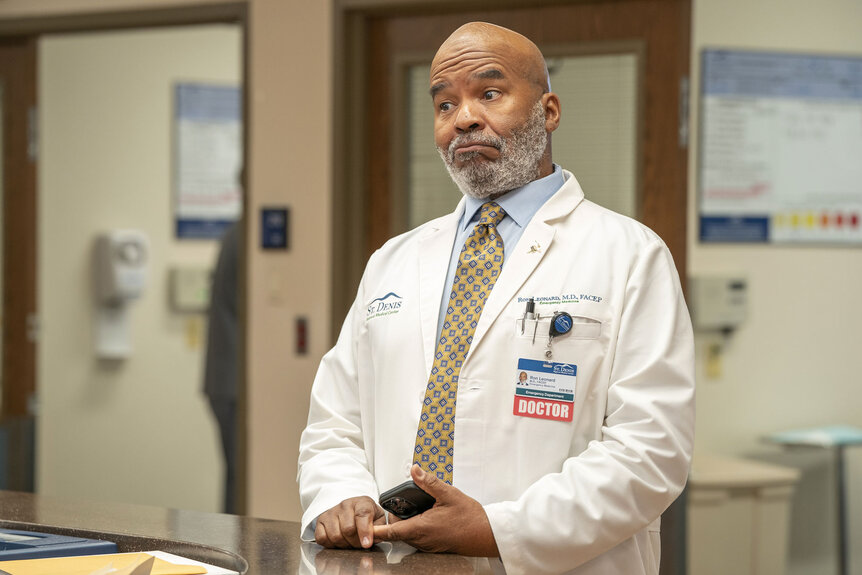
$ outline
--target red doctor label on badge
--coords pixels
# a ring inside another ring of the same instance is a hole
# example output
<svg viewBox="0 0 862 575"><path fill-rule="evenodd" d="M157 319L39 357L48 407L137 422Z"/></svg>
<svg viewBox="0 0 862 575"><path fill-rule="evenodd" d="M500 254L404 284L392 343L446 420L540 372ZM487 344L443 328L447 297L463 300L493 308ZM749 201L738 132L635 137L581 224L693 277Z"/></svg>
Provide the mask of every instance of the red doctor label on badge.
<svg viewBox="0 0 862 575"><path fill-rule="evenodd" d="M573 402L568 402L556 401L536 398L532 397L524 397L516 396L513 411L514 415L531 417L559 421L572 421L573 417Z"/></svg>
<svg viewBox="0 0 862 575"><path fill-rule="evenodd" d="M513 415L559 421L573 421L574 396L576 384L577 365L534 360L520 358L518 364L518 372L513 409Z"/></svg>

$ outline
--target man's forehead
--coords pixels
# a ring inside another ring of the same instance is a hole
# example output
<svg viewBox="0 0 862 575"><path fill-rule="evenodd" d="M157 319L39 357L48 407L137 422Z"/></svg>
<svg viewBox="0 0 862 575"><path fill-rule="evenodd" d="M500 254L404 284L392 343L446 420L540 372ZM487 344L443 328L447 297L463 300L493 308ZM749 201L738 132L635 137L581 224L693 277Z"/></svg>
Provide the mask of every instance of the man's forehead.
<svg viewBox="0 0 862 575"><path fill-rule="evenodd" d="M459 28L443 43L432 61L430 78L432 87L444 81L447 74L465 72L472 74L492 68L499 70L505 77L516 77L531 78L537 72L530 69L537 66L544 69L544 62L536 46L524 36L510 30L486 23L471 23Z"/></svg>
<svg viewBox="0 0 862 575"><path fill-rule="evenodd" d="M517 59L502 51L497 52L486 49L466 49L448 53L438 53L439 58L435 58L431 65L430 78L432 85L446 81L448 77L455 75L465 75L470 79L510 79L524 75L520 63Z"/></svg>
<svg viewBox="0 0 862 575"><path fill-rule="evenodd" d="M447 67L453 64L467 60L491 60L506 63L510 61L517 61L518 56L511 46L497 38L490 38L486 36L472 35L448 39L438 50L432 62L432 74L437 69Z"/></svg>

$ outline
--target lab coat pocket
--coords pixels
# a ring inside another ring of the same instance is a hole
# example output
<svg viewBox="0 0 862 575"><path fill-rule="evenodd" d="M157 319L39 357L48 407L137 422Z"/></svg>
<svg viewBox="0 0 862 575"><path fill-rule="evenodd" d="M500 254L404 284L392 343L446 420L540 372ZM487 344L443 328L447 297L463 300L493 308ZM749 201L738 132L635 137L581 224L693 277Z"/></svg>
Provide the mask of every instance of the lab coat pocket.
<svg viewBox="0 0 862 575"><path fill-rule="evenodd" d="M514 320L514 329L516 338L535 340L537 345L541 340L543 346L547 343L550 333L552 315L546 315L536 320L532 320L519 318ZM597 319L581 315L571 314L572 326L569 332L555 337L555 343L571 339L597 339L601 337L602 331L602 322Z"/></svg>
<svg viewBox="0 0 862 575"><path fill-rule="evenodd" d="M589 317L581 316L572 316L573 324L568 336L574 339L597 339L601 336L602 328L602 323L598 320Z"/></svg>

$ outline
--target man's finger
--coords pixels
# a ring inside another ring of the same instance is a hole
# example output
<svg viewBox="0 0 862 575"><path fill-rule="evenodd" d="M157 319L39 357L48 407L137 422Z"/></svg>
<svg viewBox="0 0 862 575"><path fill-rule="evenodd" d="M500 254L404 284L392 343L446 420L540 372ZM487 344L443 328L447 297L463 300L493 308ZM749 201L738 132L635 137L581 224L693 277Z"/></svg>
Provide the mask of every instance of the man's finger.
<svg viewBox="0 0 862 575"><path fill-rule="evenodd" d="M317 525L315 529L315 542L325 547L331 547L334 545L327 534L324 523L318 519Z"/></svg>
<svg viewBox="0 0 862 575"><path fill-rule="evenodd" d="M411 475L415 483L422 489L437 500L440 501L441 497L445 497L452 487L439 479L434 473L427 473L418 465L415 463L411 469Z"/></svg>
<svg viewBox="0 0 862 575"><path fill-rule="evenodd" d="M339 519L336 515L332 521L325 525L326 533L330 543L330 548L350 548L350 543L346 540L342 531L342 527Z"/></svg>
<svg viewBox="0 0 862 575"><path fill-rule="evenodd" d="M358 507L356 513L355 518L356 536L360 546L364 548L372 547L374 539L373 526L375 509L367 509Z"/></svg>
<svg viewBox="0 0 862 575"><path fill-rule="evenodd" d="M358 515L362 512L360 506L349 505L341 507L337 517L339 533L341 541L335 541L342 544L338 546L356 548L360 547L360 540L358 532L359 521L360 519Z"/></svg>
<svg viewBox="0 0 862 575"><path fill-rule="evenodd" d="M349 547L358 548L370 548L373 544L373 534L372 527L375 515L382 511L373 500L367 497L362 497L349 500L340 505L338 517L340 532Z"/></svg>
<svg viewBox="0 0 862 575"><path fill-rule="evenodd" d="M403 538L397 525L405 523L400 521L398 524L382 525L375 525L373 528L374 540L375 542L388 541L399 541Z"/></svg>

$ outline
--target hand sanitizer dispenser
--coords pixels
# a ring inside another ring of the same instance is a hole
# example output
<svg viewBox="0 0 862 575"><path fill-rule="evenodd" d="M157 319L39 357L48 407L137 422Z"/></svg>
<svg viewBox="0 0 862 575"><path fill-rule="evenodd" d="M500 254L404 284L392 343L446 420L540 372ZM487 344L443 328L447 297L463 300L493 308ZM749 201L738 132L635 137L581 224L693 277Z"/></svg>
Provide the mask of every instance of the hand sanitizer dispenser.
<svg viewBox="0 0 862 575"><path fill-rule="evenodd" d="M97 357L109 359L121 359L129 356L132 349L130 334L129 303L141 296L146 286L149 245L148 238L143 232L135 230L115 230L97 236L94 248L94 284L96 304L95 331Z"/></svg>

